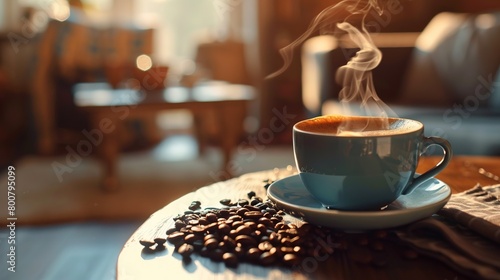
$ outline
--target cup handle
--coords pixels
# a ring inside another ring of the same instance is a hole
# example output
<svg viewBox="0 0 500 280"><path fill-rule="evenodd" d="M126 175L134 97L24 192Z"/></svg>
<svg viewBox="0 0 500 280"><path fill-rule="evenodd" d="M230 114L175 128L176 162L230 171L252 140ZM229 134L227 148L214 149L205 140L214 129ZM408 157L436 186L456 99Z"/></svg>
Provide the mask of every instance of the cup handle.
<svg viewBox="0 0 500 280"><path fill-rule="evenodd" d="M451 159L453 153L452 151L451 144L445 139L438 137L424 137L422 142L423 146L423 151L425 151L429 146L434 145L439 145L443 149L444 153L443 157L439 163L434 167L417 177L403 190L402 194L405 195L409 194L418 186L425 181L441 172L448 164Z"/></svg>

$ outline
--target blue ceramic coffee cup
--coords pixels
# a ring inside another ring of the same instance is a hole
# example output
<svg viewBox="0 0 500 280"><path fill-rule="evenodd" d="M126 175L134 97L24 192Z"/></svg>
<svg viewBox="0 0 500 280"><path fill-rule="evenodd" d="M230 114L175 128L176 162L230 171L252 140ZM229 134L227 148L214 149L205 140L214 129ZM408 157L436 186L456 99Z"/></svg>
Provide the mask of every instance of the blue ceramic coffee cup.
<svg viewBox="0 0 500 280"><path fill-rule="evenodd" d="M343 210L370 210L379 209L391 203L401 195L408 195L423 182L434 176L446 167L452 156L451 144L445 139L437 137L424 137L423 132L424 128L423 124L415 120L399 118L390 118L339 116L331 115L304 120L295 124L293 128L293 147L295 159L301 180L309 192L327 208ZM419 158L429 145L439 145L444 151L443 159L434 167L421 175L415 173Z"/></svg>

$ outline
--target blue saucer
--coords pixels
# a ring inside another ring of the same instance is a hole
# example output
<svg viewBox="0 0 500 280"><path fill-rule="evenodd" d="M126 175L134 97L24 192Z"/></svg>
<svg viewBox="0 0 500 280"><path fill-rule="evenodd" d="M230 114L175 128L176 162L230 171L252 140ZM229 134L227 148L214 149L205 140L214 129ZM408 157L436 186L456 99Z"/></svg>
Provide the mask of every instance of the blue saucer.
<svg viewBox="0 0 500 280"><path fill-rule="evenodd" d="M424 182L410 194L406 195L402 195L395 201L383 209L378 211L352 211L330 210L325 208L321 203L314 199L306 189L298 175L294 175L272 182L267 191L268 196L278 207L295 216L313 224L346 230L366 230L390 228L405 225L430 216L440 210L448 201L451 195L451 190L449 186L438 179L432 178Z"/></svg>

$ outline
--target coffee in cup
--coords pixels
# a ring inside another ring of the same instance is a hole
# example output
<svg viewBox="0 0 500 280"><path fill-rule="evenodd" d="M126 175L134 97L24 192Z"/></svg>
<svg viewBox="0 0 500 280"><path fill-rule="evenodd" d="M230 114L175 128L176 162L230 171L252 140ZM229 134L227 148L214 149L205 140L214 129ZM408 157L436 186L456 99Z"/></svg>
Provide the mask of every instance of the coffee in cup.
<svg viewBox="0 0 500 280"><path fill-rule="evenodd" d="M447 140L437 137L424 137L423 132L424 128L423 124L415 120L400 118L390 118L355 116L330 115L304 120L296 123L293 128L293 147L295 159L301 180L309 192L327 208L345 210L370 210L379 209L391 203L401 195L409 194L423 182L432 177L444 169L451 159L452 153L451 145ZM416 167L420 156L429 145L439 145L444 151L443 159L435 167L420 175L415 174Z"/></svg>

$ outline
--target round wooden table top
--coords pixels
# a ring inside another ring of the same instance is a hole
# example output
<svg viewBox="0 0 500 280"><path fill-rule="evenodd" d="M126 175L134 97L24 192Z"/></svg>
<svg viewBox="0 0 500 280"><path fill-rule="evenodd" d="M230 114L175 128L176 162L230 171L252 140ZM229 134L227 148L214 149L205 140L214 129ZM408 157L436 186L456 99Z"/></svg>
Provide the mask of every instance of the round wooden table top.
<svg viewBox="0 0 500 280"><path fill-rule="evenodd" d="M158 251L145 250L138 240L152 240L157 237L166 237L166 231L174 226L173 218L187 210L192 201L200 201L203 207L221 207L220 200L224 198L235 200L247 197L248 192L253 191L261 198L266 198L266 182L289 176L294 173L294 169L290 167L246 174L237 178L203 187L180 198L154 213L128 240L120 253L117 264L117 280L146 279L150 280L163 279L440 279L468 279L440 261L421 255L415 258L406 258L401 254L400 245L388 243L383 252L387 263L381 266L364 264L358 261L353 261L352 254L356 244L343 251L338 251L326 258L317 256L304 259L301 264L292 269L279 266L264 266L242 262L235 268L227 268L224 263L212 261L208 258L193 254L191 262L183 262L181 256L174 250L174 246L166 242L164 250ZM488 185L500 183L495 175L500 174L500 157L456 156L443 172L435 176L451 187L453 194L472 188L477 184ZM423 172L440 160L435 157L423 157L416 172ZM286 215L285 219L295 220L291 216Z"/></svg>

